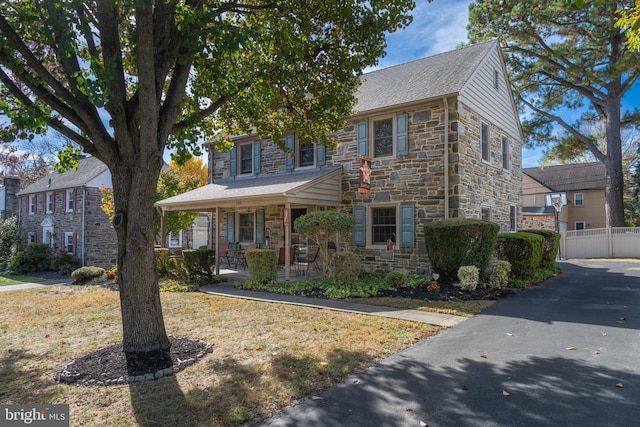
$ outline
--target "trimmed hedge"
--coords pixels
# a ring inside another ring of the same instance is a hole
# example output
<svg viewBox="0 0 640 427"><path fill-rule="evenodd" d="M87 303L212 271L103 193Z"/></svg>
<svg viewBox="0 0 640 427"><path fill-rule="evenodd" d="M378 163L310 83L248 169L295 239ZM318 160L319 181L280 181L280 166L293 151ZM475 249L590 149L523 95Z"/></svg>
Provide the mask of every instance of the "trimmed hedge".
<svg viewBox="0 0 640 427"><path fill-rule="evenodd" d="M542 258L540 267L547 268L553 267L555 265L555 261L557 257L561 237L560 233L551 230L537 229L530 229L522 231L543 236L544 240Z"/></svg>
<svg viewBox="0 0 640 427"><path fill-rule="evenodd" d="M215 256L215 251L212 249L199 249L195 250L182 250L182 257L187 274L191 279L199 276L203 276L209 279L213 278L215 274L211 267L212 263L211 261Z"/></svg>
<svg viewBox="0 0 640 427"><path fill-rule="evenodd" d="M453 218L430 222L424 226L425 241L427 252L433 272L440 274L445 282L456 282L458 269L462 266L474 265L481 271L485 271L490 260L499 231L499 227L496 223L474 219L462 218Z"/></svg>
<svg viewBox="0 0 640 427"><path fill-rule="evenodd" d="M499 235L495 247L495 255L497 259L508 261L511 265L511 273L515 278L524 279L532 276L534 272L541 264L543 250L544 240L543 236L537 234L526 232L516 232L514 233L504 233Z"/></svg>
<svg viewBox="0 0 640 427"><path fill-rule="evenodd" d="M170 252L168 248L154 248L154 252L157 270L160 275L164 276L168 274L170 266Z"/></svg>
<svg viewBox="0 0 640 427"><path fill-rule="evenodd" d="M277 280L277 262L278 254L275 250L267 249L251 249L246 251L246 256L249 272L252 278L259 283L264 284Z"/></svg>

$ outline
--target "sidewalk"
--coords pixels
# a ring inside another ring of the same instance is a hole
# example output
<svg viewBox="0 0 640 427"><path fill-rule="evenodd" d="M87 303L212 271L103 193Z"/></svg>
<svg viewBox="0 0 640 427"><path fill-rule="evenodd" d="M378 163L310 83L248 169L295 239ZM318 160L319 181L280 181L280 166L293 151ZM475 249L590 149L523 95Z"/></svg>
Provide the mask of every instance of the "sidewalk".
<svg viewBox="0 0 640 427"><path fill-rule="evenodd" d="M312 298L288 295L249 291L234 288L232 283L226 283L203 286L200 291L208 294L274 303L297 305L321 309L325 309L406 320L446 327L454 327L469 318L446 314L415 310L407 310L332 300L328 299Z"/></svg>
<svg viewBox="0 0 640 427"><path fill-rule="evenodd" d="M54 279L36 283L23 283L14 285L0 286L0 292L12 291L19 290L30 289L50 285L63 284L70 283L74 280L70 278L66 278L64 279Z"/></svg>

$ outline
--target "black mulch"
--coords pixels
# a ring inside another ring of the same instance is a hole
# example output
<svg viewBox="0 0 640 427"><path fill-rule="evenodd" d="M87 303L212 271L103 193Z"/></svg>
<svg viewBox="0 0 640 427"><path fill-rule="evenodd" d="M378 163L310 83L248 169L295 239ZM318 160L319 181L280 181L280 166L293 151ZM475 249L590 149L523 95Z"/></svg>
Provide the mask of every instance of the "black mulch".
<svg viewBox="0 0 640 427"><path fill-rule="evenodd" d="M169 337L171 345L170 354L170 361L160 352L148 352L143 359L127 358L120 344L112 345L87 354L66 364L55 375L56 379L63 383L81 385L115 385L157 379L177 372L194 363L212 351L212 345L199 340L193 340L173 337Z"/></svg>
<svg viewBox="0 0 640 427"><path fill-rule="evenodd" d="M439 292L432 292L428 291L427 284L421 284L414 288L407 287L396 290L380 291L377 296L382 297L393 297L437 301L460 301L483 300L497 300L512 295L517 292L517 289L510 288L496 289L491 288L488 284L480 284L477 286L476 290L472 291L463 290L458 286L451 284L439 284Z"/></svg>

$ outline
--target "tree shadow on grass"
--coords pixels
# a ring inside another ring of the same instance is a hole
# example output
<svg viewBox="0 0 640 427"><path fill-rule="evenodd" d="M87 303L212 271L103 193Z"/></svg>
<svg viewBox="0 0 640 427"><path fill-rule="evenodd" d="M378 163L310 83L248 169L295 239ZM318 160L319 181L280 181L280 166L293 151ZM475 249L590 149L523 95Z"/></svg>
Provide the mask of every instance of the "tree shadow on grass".
<svg viewBox="0 0 640 427"><path fill-rule="evenodd" d="M399 358L372 367L321 394L322 399L315 400L309 399L278 416L258 424L262 426L294 426L298 425L353 426L385 425L390 426L419 425L421 420L430 426L553 426L560 425L583 426L618 426L635 425L640 416L640 376L638 370L626 372L593 365L583 361L554 357L533 357L500 365L484 360L461 359L433 367L427 361L421 362Z"/></svg>
<svg viewBox="0 0 640 427"><path fill-rule="evenodd" d="M44 357L29 352L22 349L9 349L4 351L0 356L0 402L4 403L10 401L17 403L23 403L44 404L52 401L56 393L53 381L49 382L42 380L42 371L38 369L23 369L18 366L18 363L23 363L28 360L36 362ZM25 384L29 385L29 389L25 389Z"/></svg>

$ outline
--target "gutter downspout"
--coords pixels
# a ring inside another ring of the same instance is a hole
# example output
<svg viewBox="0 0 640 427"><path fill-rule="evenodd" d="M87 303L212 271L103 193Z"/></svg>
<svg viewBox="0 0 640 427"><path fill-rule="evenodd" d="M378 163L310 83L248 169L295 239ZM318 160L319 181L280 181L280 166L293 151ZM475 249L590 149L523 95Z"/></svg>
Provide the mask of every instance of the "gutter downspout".
<svg viewBox="0 0 640 427"><path fill-rule="evenodd" d="M86 199L87 189L86 191L86 186L83 185L82 188L83 193L82 216L82 228L81 232L82 236L82 266L85 266L86 248L86 239L85 232L86 234L85 221Z"/></svg>
<svg viewBox="0 0 640 427"><path fill-rule="evenodd" d="M446 97L443 98L444 116L444 184L444 217L445 219L449 218L449 162L448 158L449 148L448 140L449 136L449 121L448 102Z"/></svg>

